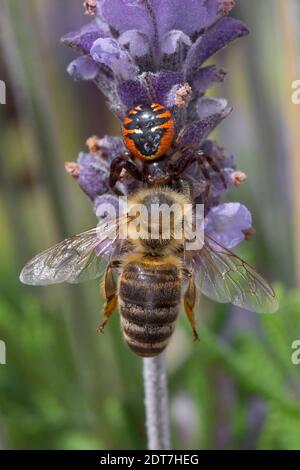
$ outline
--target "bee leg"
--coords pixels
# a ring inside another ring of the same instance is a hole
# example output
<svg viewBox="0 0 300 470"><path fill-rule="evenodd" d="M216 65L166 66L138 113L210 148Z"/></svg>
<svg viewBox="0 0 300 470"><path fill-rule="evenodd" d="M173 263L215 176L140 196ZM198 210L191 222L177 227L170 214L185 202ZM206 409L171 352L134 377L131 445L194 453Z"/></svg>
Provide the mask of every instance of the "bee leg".
<svg viewBox="0 0 300 470"><path fill-rule="evenodd" d="M194 341L200 341L200 339L196 330L196 319L194 313L194 308L196 303L197 293L196 286L194 281L192 277L190 275L190 277L187 289L184 295L184 306L185 312L192 327L193 332L194 336Z"/></svg>
<svg viewBox="0 0 300 470"><path fill-rule="evenodd" d="M106 270L104 282L104 295L106 300L106 304L104 310L104 320L101 326L97 328L97 332L102 334L104 333L104 329L110 318L117 306L118 301L117 292L117 285L114 277L113 270L115 268L119 265L119 261L112 261L108 266Z"/></svg>
<svg viewBox="0 0 300 470"><path fill-rule="evenodd" d="M111 188L116 194L121 195L119 190L117 190L115 186L120 179L121 174L123 169L124 169L134 178L139 181L142 181L142 176L140 171L136 165L130 160L126 154L122 156L118 157L113 160L111 164L109 180L109 184Z"/></svg>

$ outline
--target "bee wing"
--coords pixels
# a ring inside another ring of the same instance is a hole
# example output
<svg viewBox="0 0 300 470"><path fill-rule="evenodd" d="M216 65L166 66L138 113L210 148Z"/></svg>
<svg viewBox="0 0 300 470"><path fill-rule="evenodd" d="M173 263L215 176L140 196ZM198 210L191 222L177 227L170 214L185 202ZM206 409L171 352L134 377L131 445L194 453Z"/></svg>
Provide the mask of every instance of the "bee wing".
<svg viewBox="0 0 300 470"><path fill-rule="evenodd" d="M25 265L20 275L20 279L22 283L32 285L44 285L55 284L65 282L72 283L76 283L97 278L104 272L107 262L103 257L113 245L117 238L114 234L117 225L107 222L95 228L69 238L49 248L36 256Z"/></svg>
<svg viewBox="0 0 300 470"><path fill-rule="evenodd" d="M198 285L199 289L203 294L212 299L222 303L231 303L239 307L259 313L274 313L278 308L278 302L274 291L270 284L247 263L232 252L210 238L206 237L205 243L199 255L201 265L198 276Z"/></svg>

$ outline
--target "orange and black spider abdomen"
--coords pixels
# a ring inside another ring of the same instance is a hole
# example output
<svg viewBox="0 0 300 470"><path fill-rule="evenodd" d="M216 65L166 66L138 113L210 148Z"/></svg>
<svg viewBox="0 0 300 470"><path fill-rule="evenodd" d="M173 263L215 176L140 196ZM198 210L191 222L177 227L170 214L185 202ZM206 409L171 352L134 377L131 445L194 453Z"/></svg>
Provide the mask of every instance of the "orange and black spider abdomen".
<svg viewBox="0 0 300 470"><path fill-rule="evenodd" d="M140 105L131 110L124 120L122 130L126 146L135 157L144 160L154 160L163 156L170 147L174 137L175 128L173 118L170 111L160 104L153 103L149 106L144 106Z"/></svg>

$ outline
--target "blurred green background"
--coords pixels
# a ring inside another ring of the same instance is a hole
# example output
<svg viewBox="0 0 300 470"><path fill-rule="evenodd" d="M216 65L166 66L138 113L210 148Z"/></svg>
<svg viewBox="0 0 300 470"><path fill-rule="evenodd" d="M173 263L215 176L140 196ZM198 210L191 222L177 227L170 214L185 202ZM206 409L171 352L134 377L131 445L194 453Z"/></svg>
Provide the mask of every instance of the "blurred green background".
<svg viewBox="0 0 300 470"><path fill-rule="evenodd" d="M77 29L85 20L81 0L0 0L0 78L7 84L7 105L0 105L0 337L6 344L6 365L0 365L0 449L145 449L143 394L140 359L132 354L124 344L120 334L118 315L114 316L104 336L100 338L95 331L101 320L101 302L97 281L79 286L28 288L19 284L18 276L22 265L31 257L57 240L92 227L96 222L87 199L76 184L64 171L64 161L74 160L90 135L119 134L119 125L106 108L102 98L92 83L73 83L66 73L66 66L75 54L60 44L59 39L66 32ZM300 338L300 296L298 291L300 275L300 204L298 187L300 179L300 107L291 103L292 81L300 78L300 0L240 0L234 15L247 22L251 30L250 36L236 43L216 58L230 73L225 84L213 90L213 94L227 97L234 107L234 113L222 126L217 136L228 152L236 155L239 168L248 174L248 182L230 194L230 200L243 201L253 213L256 236L240 248L239 253L275 282L281 304L279 313L274 316L260 316L202 299L199 320L200 344L194 344L186 318L181 318L167 354L170 396L170 415L174 447L180 449L300 449L300 366L291 364L292 342Z"/></svg>

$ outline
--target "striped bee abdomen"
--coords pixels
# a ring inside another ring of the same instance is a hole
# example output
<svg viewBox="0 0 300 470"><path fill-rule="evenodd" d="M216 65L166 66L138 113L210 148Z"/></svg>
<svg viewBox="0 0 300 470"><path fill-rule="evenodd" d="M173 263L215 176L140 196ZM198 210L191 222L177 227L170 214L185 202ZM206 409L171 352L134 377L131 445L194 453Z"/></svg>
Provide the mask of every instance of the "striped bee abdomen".
<svg viewBox="0 0 300 470"><path fill-rule="evenodd" d="M175 265L155 262L149 260L141 262L134 262L130 263L125 266L120 280L119 293L119 300L121 320L121 327L125 340L134 352L143 357L152 357L157 355L163 351L168 344L175 327L175 322L178 316L181 296L181 281L179 275L178 269Z"/></svg>

